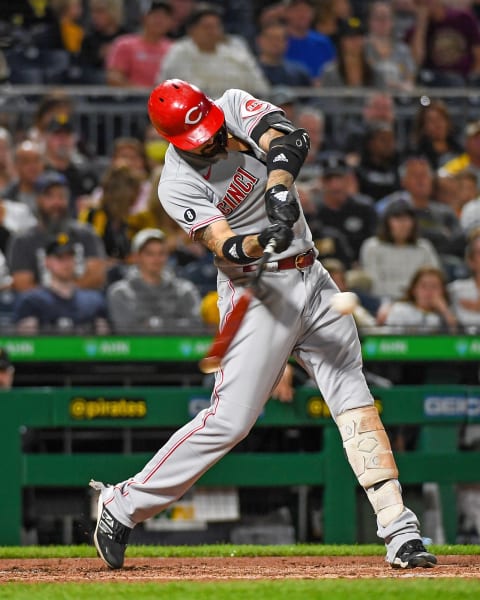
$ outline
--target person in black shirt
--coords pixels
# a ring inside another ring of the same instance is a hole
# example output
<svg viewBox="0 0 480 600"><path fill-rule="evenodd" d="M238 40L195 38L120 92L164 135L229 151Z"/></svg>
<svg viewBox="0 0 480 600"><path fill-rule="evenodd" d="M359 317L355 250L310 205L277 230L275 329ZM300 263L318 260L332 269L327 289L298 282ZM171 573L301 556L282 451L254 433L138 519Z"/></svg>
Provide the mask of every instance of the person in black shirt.
<svg viewBox="0 0 480 600"><path fill-rule="evenodd" d="M325 155L321 162L321 186L320 191L314 194L314 201L317 207L315 219L320 223L322 228L329 227L339 231L346 237L353 251L353 263L358 260L360 246L364 240L374 234L376 226L377 218L374 206L364 199L356 198L350 191L349 173L350 169L343 155L331 152ZM314 222L310 224L314 238L316 233L316 226Z"/></svg>

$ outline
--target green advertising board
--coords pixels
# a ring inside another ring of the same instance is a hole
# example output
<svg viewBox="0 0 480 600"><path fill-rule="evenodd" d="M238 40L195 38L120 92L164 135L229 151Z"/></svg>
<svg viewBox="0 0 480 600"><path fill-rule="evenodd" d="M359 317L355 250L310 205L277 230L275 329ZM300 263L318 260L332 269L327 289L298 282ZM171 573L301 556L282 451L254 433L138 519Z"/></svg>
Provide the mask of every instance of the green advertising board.
<svg viewBox="0 0 480 600"><path fill-rule="evenodd" d="M89 337L73 336L42 336L22 337L8 336L0 337L0 346L6 347L13 361L30 362L89 361L169 361L173 362L190 361L197 361L204 356L211 342L211 336L186 336L96 336ZM371 335L362 338L362 350L365 361L480 361L480 336L410 336L406 335L392 336Z"/></svg>

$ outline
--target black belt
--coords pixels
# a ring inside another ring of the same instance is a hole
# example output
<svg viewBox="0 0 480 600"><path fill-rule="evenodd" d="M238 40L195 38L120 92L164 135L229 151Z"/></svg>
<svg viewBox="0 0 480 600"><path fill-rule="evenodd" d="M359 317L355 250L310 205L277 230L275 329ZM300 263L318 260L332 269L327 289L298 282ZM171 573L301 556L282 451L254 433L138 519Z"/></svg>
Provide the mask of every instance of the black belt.
<svg viewBox="0 0 480 600"><path fill-rule="evenodd" d="M284 258L277 261L272 261L267 263L265 269L266 272L278 271L296 268L296 269L301 270L308 268L315 262L315 253L312 248L308 251L294 256ZM256 265L248 265L243 267L243 272L251 272L256 270Z"/></svg>

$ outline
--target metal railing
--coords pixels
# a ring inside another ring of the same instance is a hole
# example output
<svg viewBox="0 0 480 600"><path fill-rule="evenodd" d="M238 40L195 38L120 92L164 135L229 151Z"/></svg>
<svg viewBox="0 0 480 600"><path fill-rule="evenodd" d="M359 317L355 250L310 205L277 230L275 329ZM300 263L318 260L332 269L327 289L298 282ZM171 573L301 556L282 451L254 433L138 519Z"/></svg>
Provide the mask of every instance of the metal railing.
<svg viewBox="0 0 480 600"><path fill-rule="evenodd" d="M148 121L146 106L149 90L98 86L71 85L60 88L74 101L74 118L80 134L96 155L108 156L111 152L114 139L121 136L142 136ZM420 101L425 103L430 99L442 99L447 103L451 116L460 131L466 121L480 118L480 89L470 88L417 88L409 92L394 96L397 134L400 147L405 147L413 119L420 105ZM325 113L327 128L331 134L340 136L350 123L361 119L365 100L378 91L366 88L320 88L301 87L289 89L298 103L308 101L319 107ZM26 130L31 124L40 99L53 90L58 90L60 86L26 85L15 85L5 84L0 87L0 119L11 131Z"/></svg>

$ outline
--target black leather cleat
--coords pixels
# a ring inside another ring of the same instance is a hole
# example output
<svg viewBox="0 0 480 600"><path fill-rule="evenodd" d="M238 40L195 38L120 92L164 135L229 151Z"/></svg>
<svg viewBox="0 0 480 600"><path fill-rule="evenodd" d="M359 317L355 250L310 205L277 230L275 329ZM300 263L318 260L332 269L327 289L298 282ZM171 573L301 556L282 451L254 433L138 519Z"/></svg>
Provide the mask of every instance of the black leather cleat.
<svg viewBox="0 0 480 600"><path fill-rule="evenodd" d="M437 560L435 556L426 550L421 540L417 539L414 539L403 544L398 551L392 563L390 563L393 568L400 569L414 568L418 567L429 568L434 567L437 562Z"/></svg>
<svg viewBox="0 0 480 600"><path fill-rule="evenodd" d="M121 523L112 515L104 505L100 494L98 505L98 512L97 523L93 537L95 546L100 557L110 569L119 569L123 567L126 548L130 534L132 530Z"/></svg>

